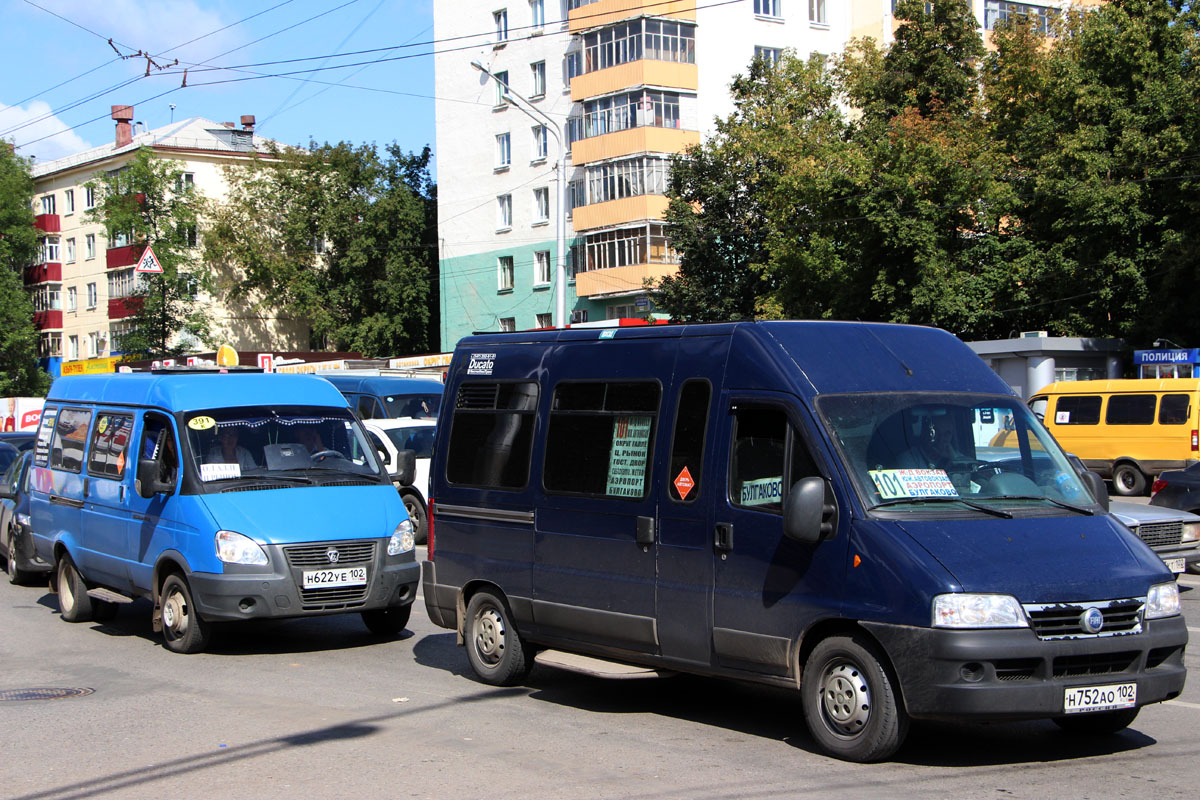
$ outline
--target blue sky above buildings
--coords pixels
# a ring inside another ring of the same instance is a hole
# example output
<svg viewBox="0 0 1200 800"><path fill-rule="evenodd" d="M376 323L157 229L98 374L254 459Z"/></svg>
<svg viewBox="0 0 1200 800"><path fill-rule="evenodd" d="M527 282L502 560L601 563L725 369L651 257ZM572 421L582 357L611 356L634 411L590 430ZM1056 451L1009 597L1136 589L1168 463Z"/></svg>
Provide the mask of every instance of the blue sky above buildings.
<svg viewBox="0 0 1200 800"><path fill-rule="evenodd" d="M430 0L11 0L0 0L0 137L17 145L19 154L50 160L114 140L111 105L134 105L135 119L151 129L194 116L237 123L242 115L255 115L258 134L295 146L311 141L396 143L409 152L434 144L433 53L432 6Z"/></svg>

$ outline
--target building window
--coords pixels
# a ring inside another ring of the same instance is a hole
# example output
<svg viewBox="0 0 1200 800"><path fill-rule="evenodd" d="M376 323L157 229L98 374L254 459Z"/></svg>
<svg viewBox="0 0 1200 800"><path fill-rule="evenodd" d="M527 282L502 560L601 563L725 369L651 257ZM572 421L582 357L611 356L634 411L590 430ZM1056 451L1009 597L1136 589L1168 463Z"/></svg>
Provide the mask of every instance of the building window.
<svg viewBox="0 0 1200 800"><path fill-rule="evenodd" d="M535 252L535 260L534 265L535 269L534 280L535 285L543 285L551 283L550 252L547 250ZM546 327L540 325L538 327Z"/></svg>
<svg viewBox="0 0 1200 800"><path fill-rule="evenodd" d="M583 35L584 56L584 72L590 72L642 59L658 60L685 63L695 63L695 29L693 24L664 20L638 19Z"/></svg>
<svg viewBox="0 0 1200 800"><path fill-rule="evenodd" d="M96 254L96 239L95 234L88 234L85 238L85 259L90 260L94 259Z"/></svg>
<svg viewBox="0 0 1200 800"><path fill-rule="evenodd" d="M47 238L43 240L42 255L42 263L55 262L59 262L60 258L60 238Z"/></svg>
<svg viewBox="0 0 1200 800"><path fill-rule="evenodd" d="M183 193L194 188L194 173L183 172L177 178L175 188L177 193Z"/></svg>
<svg viewBox="0 0 1200 800"><path fill-rule="evenodd" d="M508 291L512 291L514 287L514 260L512 256L502 256L498 258L498 290L502 292Z"/></svg>
<svg viewBox="0 0 1200 800"><path fill-rule="evenodd" d="M110 299L128 297L134 293L136 285L136 276L133 267L127 269L110 272L107 277L108 281L108 295Z"/></svg>
<svg viewBox="0 0 1200 800"><path fill-rule="evenodd" d="M516 329L515 322L515 318L508 317L499 319L499 327L501 332L514 332Z"/></svg>
<svg viewBox="0 0 1200 800"><path fill-rule="evenodd" d="M533 138L533 162L546 161L548 154L548 147L547 130L544 125L533 126L532 132Z"/></svg>
<svg viewBox="0 0 1200 800"><path fill-rule="evenodd" d="M754 13L759 16L777 18L781 18L781 0L754 0Z"/></svg>
<svg viewBox="0 0 1200 800"><path fill-rule="evenodd" d="M198 246L198 229L196 225L187 225L182 230L185 247L194 248Z"/></svg>
<svg viewBox="0 0 1200 800"><path fill-rule="evenodd" d="M61 356L61 333L47 333L40 336L38 349L40 357L57 357Z"/></svg>
<svg viewBox="0 0 1200 800"><path fill-rule="evenodd" d="M535 31L544 27L545 23L545 15L544 0L530 0L532 26Z"/></svg>
<svg viewBox="0 0 1200 800"><path fill-rule="evenodd" d="M100 335L98 331L94 331L89 334L89 352L91 356L96 357L100 356L102 353L102 349L100 345Z"/></svg>
<svg viewBox="0 0 1200 800"><path fill-rule="evenodd" d="M587 203L598 203L635 196L666 193L670 164L669 159L654 157L636 157L588 167L586 171L588 188Z"/></svg>
<svg viewBox="0 0 1200 800"><path fill-rule="evenodd" d="M570 219L573 215L574 208L586 205L586 193L584 180L575 180L568 183L566 195L567 211L567 218Z"/></svg>
<svg viewBox="0 0 1200 800"><path fill-rule="evenodd" d="M545 61L540 61L531 64L532 86L532 97L537 97L544 96L546 92L546 74Z"/></svg>
<svg viewBox="0 0 1200 800"><path fill-rule="evenodd" d="M504 133L496 136L496 145L497 169L507 169L511 163L511 137L510 133Z"/></svg>
<svg viewBox="0 0 1200 800"><path fill-rule="evenodd" d="M569 154L572 144L576 141L584 138L584 120L581 114L576 116L569 116L566 123L566 147Z"/></svg>
<svg viewBox="0 0 1200 800"><path fill-rule="evenodd" d="M47 284L38 287L32 294L33 307L36 312L61 310L61 285L57 284Z"/></svg>
<svg viewBox="0 0 1200 800"><path fill-rule="evenodd" d="M497 44L502 44L508 40L508 18L506 9L502 9L493 13L495 24L495 40Z"/></svg>
<svg viewBox="0 0 1200 800"><path fill-rule="evenodd" d="M497 197L498 209L498 213L497 226L498 230L507 230L511 228L512 224L512 204L511 193Z"/></svg>
<svg viewBox="0 0 1200 800"><path fill-rule="evenodd" d="M67 189L64 193L64 202L65 214L68 215L73 214L75 210L74 195L74 189Z"/></svg>
<svg viewBox="0 0 1200 800"><path fill-rule="evenodd" d="M649 223L645 225L590 234L586 236L586 263L574 263L575 274L586 271L652 263L678 264L678 253L670 246L662 224Z"/></svg>
<svg viewBox="0 0 1200 800"><path fill-rule="evenodd" d="M509 88L508 71L500 71L494 73L496 81L496 96L495 105L498 106L505 106Z"/></svg>
<svg viewBox="0 0 1200 800"><path fill-rule="evenodd" d="M64 253L64 263L74 263L76 260L76 240L73 238L68 238L66 241Z"/></svg>
<svg viewBox="0 0 1200 800"><path fill-rule="evenodd" d="M135 327L132 323L126 322L116 322L111 325L109 337L109 343L110 353L120 352L122 348L122 338L134 331Z"/></svg>
<svg viewBox="0 0 1200 800"><path fill-rule="evenodd" d="M1041 6L995 0L986 0L984 10L984 29L993 30L998 23L1004 21L1024 16L1033 21L1036 30L1043 35L1048 35L1053 24L1061 13L1059 9Z"/></svg>
<svg viewBox="0 0 1200 800"><path fill-rule="evenodd" d="M583 54L579 51L569 52L564 56L563 65L563 71L564 83L569 87L571 79L576 76L583 74Z"/></svg>
<svg viewBox="0 0 1200 800"><path fill-rule="evenodd" d="M680 97L679 93L647 90L636 91L589 101L584 104L584 137L593 137L616 131L645 126L679 129L680 125Z"/></svg>
<svg viewBox="0 0 1200 800"><path fill-rule="evenodd" d="M87 309L93 309L96 307L98 299L97 289L97 285L95 282L87 283L86 291L87 289Z"/></svg>
<svg viewBox="0 0 1200 800"><path fill-rule="evenodd" d="M754 58L765 62L772 67L777 65L781 57L781 50L777 48L759 46L755 46L754 51Z"/></svg>
<svg viewBox="0 0 1200 800"><path fill-rule="evenodd" d="M811 23L821 25L827 24L826 9L825 0L809 0L809 19Z"/></svg>
<svg viewBox="0 0 1200 800"><path fill-rule="evenodd" d="M549 193L547 187L533 189L533 193L534 209L534 225L549 223Z"/></svg>
<svg viewBox="0 0 1200 800"><path fill-rule="evenodd" d="M71 335L68 339L68 346L66 358L69 360L79 360L79 337L76 335Z"/></svg>
<svg viewBox="0 0 1200 800"><path fill-rule="evenodd" d="M548 313L537 313L535 319L535 324L536 328L540 329L553 328L552 314Z"/></svg>
<svg viewBox="0 0 1200 800"><path fill-rule="evenodd" d="M56 212L55 195L51 194L41 196L41 214L55 214Z"/></svg>
<svg viewBox="0 0 1200 800"><path fill-rule="evenodd" d="M66 305L66 311L71 312L76 312L78 307L77 304L77 291L76 287L68 287L67 292Z"/></svg>
<svg viewBox="0 0 1200 800"><path fill-rule="evenodd" d="M95 207L95 188L88 185L85 189L85 208L90 209Z"/></svg>

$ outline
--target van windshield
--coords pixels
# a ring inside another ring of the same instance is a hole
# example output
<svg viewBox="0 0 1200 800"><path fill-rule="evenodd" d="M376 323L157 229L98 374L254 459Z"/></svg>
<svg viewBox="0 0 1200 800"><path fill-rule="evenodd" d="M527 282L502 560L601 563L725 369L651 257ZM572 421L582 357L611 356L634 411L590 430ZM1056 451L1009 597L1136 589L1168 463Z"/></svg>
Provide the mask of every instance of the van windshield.
<svg viewBox="0 0 1200 800"><path fill-rule="evenodd" d="M380 397L385 407L388 418L402 418L409 417L419 419L437 419L441 398L441 394L400 394L398 395L384 395Z"/></svg>
<svg viewBox="0 0 1200 800"><path fill-rule="evenodd" d="M954 499L962 498L959 508L998 507L1011 511L1014 506L1069 506L1087 514L1095 500L1062 450L1025 405L1015 398L963 394L889 393L824 396L818 399L818 409L832 431L861 496L870 508L895 506L905 510L922 505L940 509L955 509Z"/></svg>
<svg viewBox="0 0 1200 800"><path fill-rule="evenodd" d="M208 491L223 491L229 488L228 482L246 479L269 482L277 480L302 484L327 484L333 481L343 482L348 478L358 478L365 483L378 483L383 475L374 451L360 425L346 408L294 407L272 407L225 408L188 413L184 420L191 458L196 474Z"/></svg>

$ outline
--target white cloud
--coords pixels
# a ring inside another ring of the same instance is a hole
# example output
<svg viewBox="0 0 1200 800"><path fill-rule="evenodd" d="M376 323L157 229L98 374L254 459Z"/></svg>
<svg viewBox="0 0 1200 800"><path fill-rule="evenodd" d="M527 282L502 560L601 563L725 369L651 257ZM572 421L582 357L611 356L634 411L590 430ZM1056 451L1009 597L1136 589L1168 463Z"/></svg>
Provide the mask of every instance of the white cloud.
<svg viewBox="0 0 1200 800"><path fill-rule="evenodd" d="M27 157L35 157L37 162L45 162L88 149L94 146L69 129L68 125L51 113L50 105L41 101L33 101L27 106L6 106L0 103L0 131L13 131L1 137L18 145L18 154Z"/></svg>

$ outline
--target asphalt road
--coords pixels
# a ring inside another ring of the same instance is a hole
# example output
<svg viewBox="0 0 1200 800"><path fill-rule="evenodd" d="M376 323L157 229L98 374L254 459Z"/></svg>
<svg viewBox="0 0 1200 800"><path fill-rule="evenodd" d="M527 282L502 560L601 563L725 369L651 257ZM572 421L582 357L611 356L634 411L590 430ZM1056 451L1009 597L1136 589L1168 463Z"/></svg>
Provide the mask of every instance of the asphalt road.
<svg viewBox="0 0 1200 800"><path fill-rule="evenodd" d="M68 624L59 619L55 598L43 589L0 584L0 692L34 688L88 688L93 693L60 700L0 700L0 796L14 798L367 798L744 798L803 797L1040 798L1197 797L1200 782L1195 733L1200 722L1200 678L1194 679L1180 700L1145 708L1129 731L1096 740L1071 739L1049 722L987 725L916 724L899 755L889 764L853 765L819 755L802 722L799 697L793 692L688 676L646 681L606 681L538 667L524 687L497 689L475 682L453 634L431 625L419 600L407 633L393 640L369 636L357 615L227 628L204 655L182 656L165 651L151 632L147 602L126 607L110 624ZM1184 604L1193 635L1200 636L1200 576L1184 576ZM1200 671L1200 658L1188 654L1188 668Z"/></svg>

